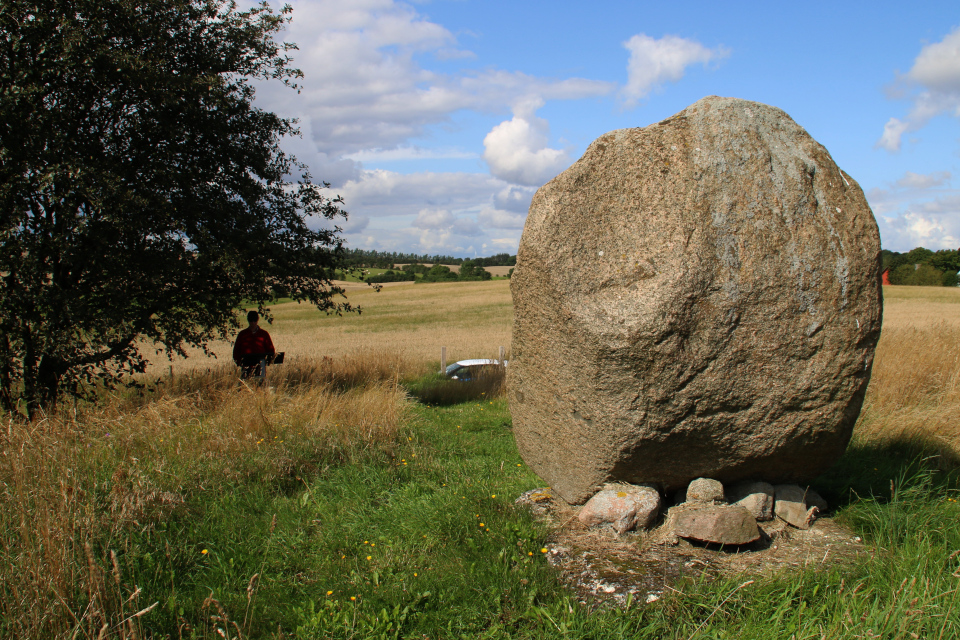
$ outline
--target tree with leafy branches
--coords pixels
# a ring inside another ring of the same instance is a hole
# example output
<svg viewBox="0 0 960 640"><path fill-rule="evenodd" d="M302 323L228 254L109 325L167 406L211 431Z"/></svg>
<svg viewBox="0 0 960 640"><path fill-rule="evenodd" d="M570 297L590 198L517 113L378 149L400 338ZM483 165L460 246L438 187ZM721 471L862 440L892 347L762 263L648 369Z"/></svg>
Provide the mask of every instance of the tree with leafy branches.
<svg viewBox="0 0 960 640"><path fill-rule="evenodd" d="M339 197L328 198L303 165L281 150L280 139L297 133L295 122L254 106L255 83L273 81L295 90L300 71L291 67L293 45L274 39L291 17L289 6L275 12L265 2L244 12L226 0L4 0L0 5L0 406L8 412L33 418L65 394L87 398L99 386L128 382L147 367L144 352L172 356L232 334L241 302L265 309L276 289L331 313L353 310L327 276L342 264L343 251L336 220L346 216Z"/></svg>

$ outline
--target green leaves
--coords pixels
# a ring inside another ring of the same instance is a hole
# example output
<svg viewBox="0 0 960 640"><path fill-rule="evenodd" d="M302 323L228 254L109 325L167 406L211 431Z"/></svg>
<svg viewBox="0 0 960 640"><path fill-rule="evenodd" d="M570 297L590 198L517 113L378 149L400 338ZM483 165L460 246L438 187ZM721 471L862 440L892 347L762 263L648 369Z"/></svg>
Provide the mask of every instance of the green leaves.
<svg viewBox="0 0 960 640"><path fill-rule="evenodd" d="M325 196L325 185L314 185L305 167L280 150L280 139L298 133L293 122L255 107L252 80L278 80L291 86L302 72L289 66L291 45L273 39L289 19L289 6L276 13L265 3L243 12L224 0L147 1L118 0L12 0L0 6L0 236L0 354L0 404L11 413L24 406L29 417L64 393L87 396L96 377L110 385L147 366L139 354L140 341L159 343L168 354L182 354L187 346L200 347L236 326L235 313L241 300L251 300L263 309L277 287L330 313L353 310L327 276L344 258L338 230L316 229L317 220L345 217L340 198Z"/></svg>

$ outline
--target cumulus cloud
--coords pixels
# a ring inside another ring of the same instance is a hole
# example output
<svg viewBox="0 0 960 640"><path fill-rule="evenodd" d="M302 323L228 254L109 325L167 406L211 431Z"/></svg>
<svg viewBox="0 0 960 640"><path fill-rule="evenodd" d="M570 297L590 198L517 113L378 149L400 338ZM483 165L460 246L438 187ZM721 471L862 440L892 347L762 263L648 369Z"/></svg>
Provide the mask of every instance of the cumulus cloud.
<svg viewBox="0 0 960 640"><path fill-rule="evenodd" d="M884 239L884 248L902 252L921 246L934 250L960 248L960 203L955 203L951 212L931 212L920 210L910 210L899 216L881 218L880 223L881 233Z"/></svg>
<svg viewBox="0 0 960 640"><path fill-rule="evenodd" d="M413 7L391 0L300 0L293 3L293 18L283 39L297 43L300 51L294 52L294 64L304 71L298 95L272 82L260 85L257 101L272 110L310 123L310 138L318 151L336 158L372 149L386 151L423 134L427 126L447 121L458 110L498 111L531 94L546 100L575 99L613 92L615 84L580 78L549 79L503 70L446 74L428 70L421 63L421 55L446 60L473 55L460 49L452 32L418 14Z"/></svg>
<svg viewBox="0 0 960 640"><path fill-rule="evenodd" d="M876 146L892 152L900 151L903 134L923 128L932 117L944 114L960 117L960 27L956 27L941 41L923 46L909 72L898 79L894 86L895 91L909 95L912 105L908 116L903 120L892 118L886 123L883 133Z"/></svg>
<svg viewBox="0 0 960 640"><path fill-rule="evenodd" d="M877 141L876 146L887 150L893 152L899 151L901 147L901 139L903 134L909 129L910 125L892 116L885 125L881 138Z"/></svg>
<svg viewBox="0 0 960 640"><path fill-rule="evenodd" d="M921 174L909 171L885 189L875 187L866 193L867 200L878 219L884 248L902 252L920 246L935 250L940 249L957 249L960 245L960 192L949 187L951 173L944 171Z"/></svg>
<svg viewBox="0 0 960 640"><path fill-rule="evenodd" d="M394 250L465 250L494 241L488 234L502 224L515 231L534 191L525 185L539 185L569 163L566 152L549 145L549 124L534 114L541 105L550 100L573 100L615 93L617 84L575 77L544 78L517 71L492 68L456 70L449 61L473 56L447 28L420 14L414 5L393 0L293 0L293 19L282 39L297 43L293 64L305 73L296 92L272 82L257 83L257 102L259 107L298 119L303 138L286 140L283 147L309 166L315 180L329 181L343 198L351 219L341 224L349 241L356 246ZM510 110L514 117L488 133L484 155L492 174L427 172L406 175L380 170L365 170L364 164L403 160L463 159L480 157L478 153L455 148L433 149L416 146L435 126L451 122L452 114L465 112L502 113ZM499 240L517 247L512 233L497 232ZM488 210L500 213L479 215Z"/></svg>
<svg viewBox="0 0 960 640"><path fill-rule="evenodd" d="M468 159L479 158L476 153L455 149L426 149L415 146L404 146L392 149L369 149L345 155L344 158L360 162L395 161L437 159Z"/></svg>
<svg viewBox="0 0 960 640"><path fill-rule="evenodd" d="M437 173L425 172L406 174L382 170L362 171L356 180L349 181L336 191L345 199L347 210L361 210L370 216L381 217L408 215L418 215L424 208L445 209L454 212L473 208L478 210L508 185L491 175L459 172Z"/></svg>
<svg viewBox="0 0 960 640"><path fill-rule="evenodd" d="M443 229L451 227L456 218L448 210L437 210L423 209L418 214L414 222L414 226L423 229Z"/></svg>
<svg viewBox="0 0 960 640"><path fill-rule="evenodd" d="M486 208L481 211L477 217L479 223L488 228L505 229L523 229L526 217L525 215L509 211L491 208Z"/></svg>
<svg viewBox="0 0 960 640"><path fill-rule="evenodd" d="M548 147L549 137L549 126L547 121L535 115L536 110L544 104L540 99L531 99L523 102L515 108L513 118L496 125L484 139L484 157L493 175L508 182L524 185L541 185L568 166L571 161L566 151Z"/></svg>
<svg viewBox="0 0 960 640"><path fill-rule="evenodd" d="M712 61L721 59L730 54L725 47L708 48L696 41L670 35L656 39L641 33L634 36L622 44L630 53L628 64L628 80L621 94L626 106L632 106L667 82L678 82L684 75L687 67L698 63L705 65Z"/></svg>
<svg viewBox="0 0 960 640"><path fill-rule="evenodd" d="M928 189L941 186L948 184L951 178L950 172L944 171L927 174L919 174L908 171L901 178L894 183L896 187L915 189Z"/></svg>
<svg viewBox="0 0 960 640"><path fill-rule="evenodd" d="M518 185L511 185L506 188L498 192L494 197L494 203L496 208L512 212L523 213L527 212L536 189L532 187L526 187Z"/></svg>

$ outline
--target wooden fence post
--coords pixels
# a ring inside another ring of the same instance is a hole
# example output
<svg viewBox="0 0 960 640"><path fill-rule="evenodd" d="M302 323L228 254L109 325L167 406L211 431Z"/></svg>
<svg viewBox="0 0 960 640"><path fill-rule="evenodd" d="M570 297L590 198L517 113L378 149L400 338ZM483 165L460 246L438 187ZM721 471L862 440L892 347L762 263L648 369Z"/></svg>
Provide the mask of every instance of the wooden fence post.
<svg viewBox="0 0 960 640"><path fill-rule="evenodd" d="M504 346L500 346L499 349L499 359L501 366L503 362L505 355L505 350Z"/></svg>

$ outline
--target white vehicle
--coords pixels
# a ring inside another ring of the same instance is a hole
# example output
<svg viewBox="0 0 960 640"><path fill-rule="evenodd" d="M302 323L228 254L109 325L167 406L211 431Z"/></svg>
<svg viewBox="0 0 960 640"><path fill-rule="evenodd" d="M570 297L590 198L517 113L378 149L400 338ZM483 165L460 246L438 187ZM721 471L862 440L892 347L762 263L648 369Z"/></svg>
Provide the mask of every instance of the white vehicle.
<svg viewBox="0 0 960 640"><path fill-rule="evenodd" d="M465 382L480 378L489 375L500 373L499 369L504 368L508 365L508 361L504 360L502 361L494 359L470 359L456 362L447 366L445 373L446 377L456 380Z"/></svg>

